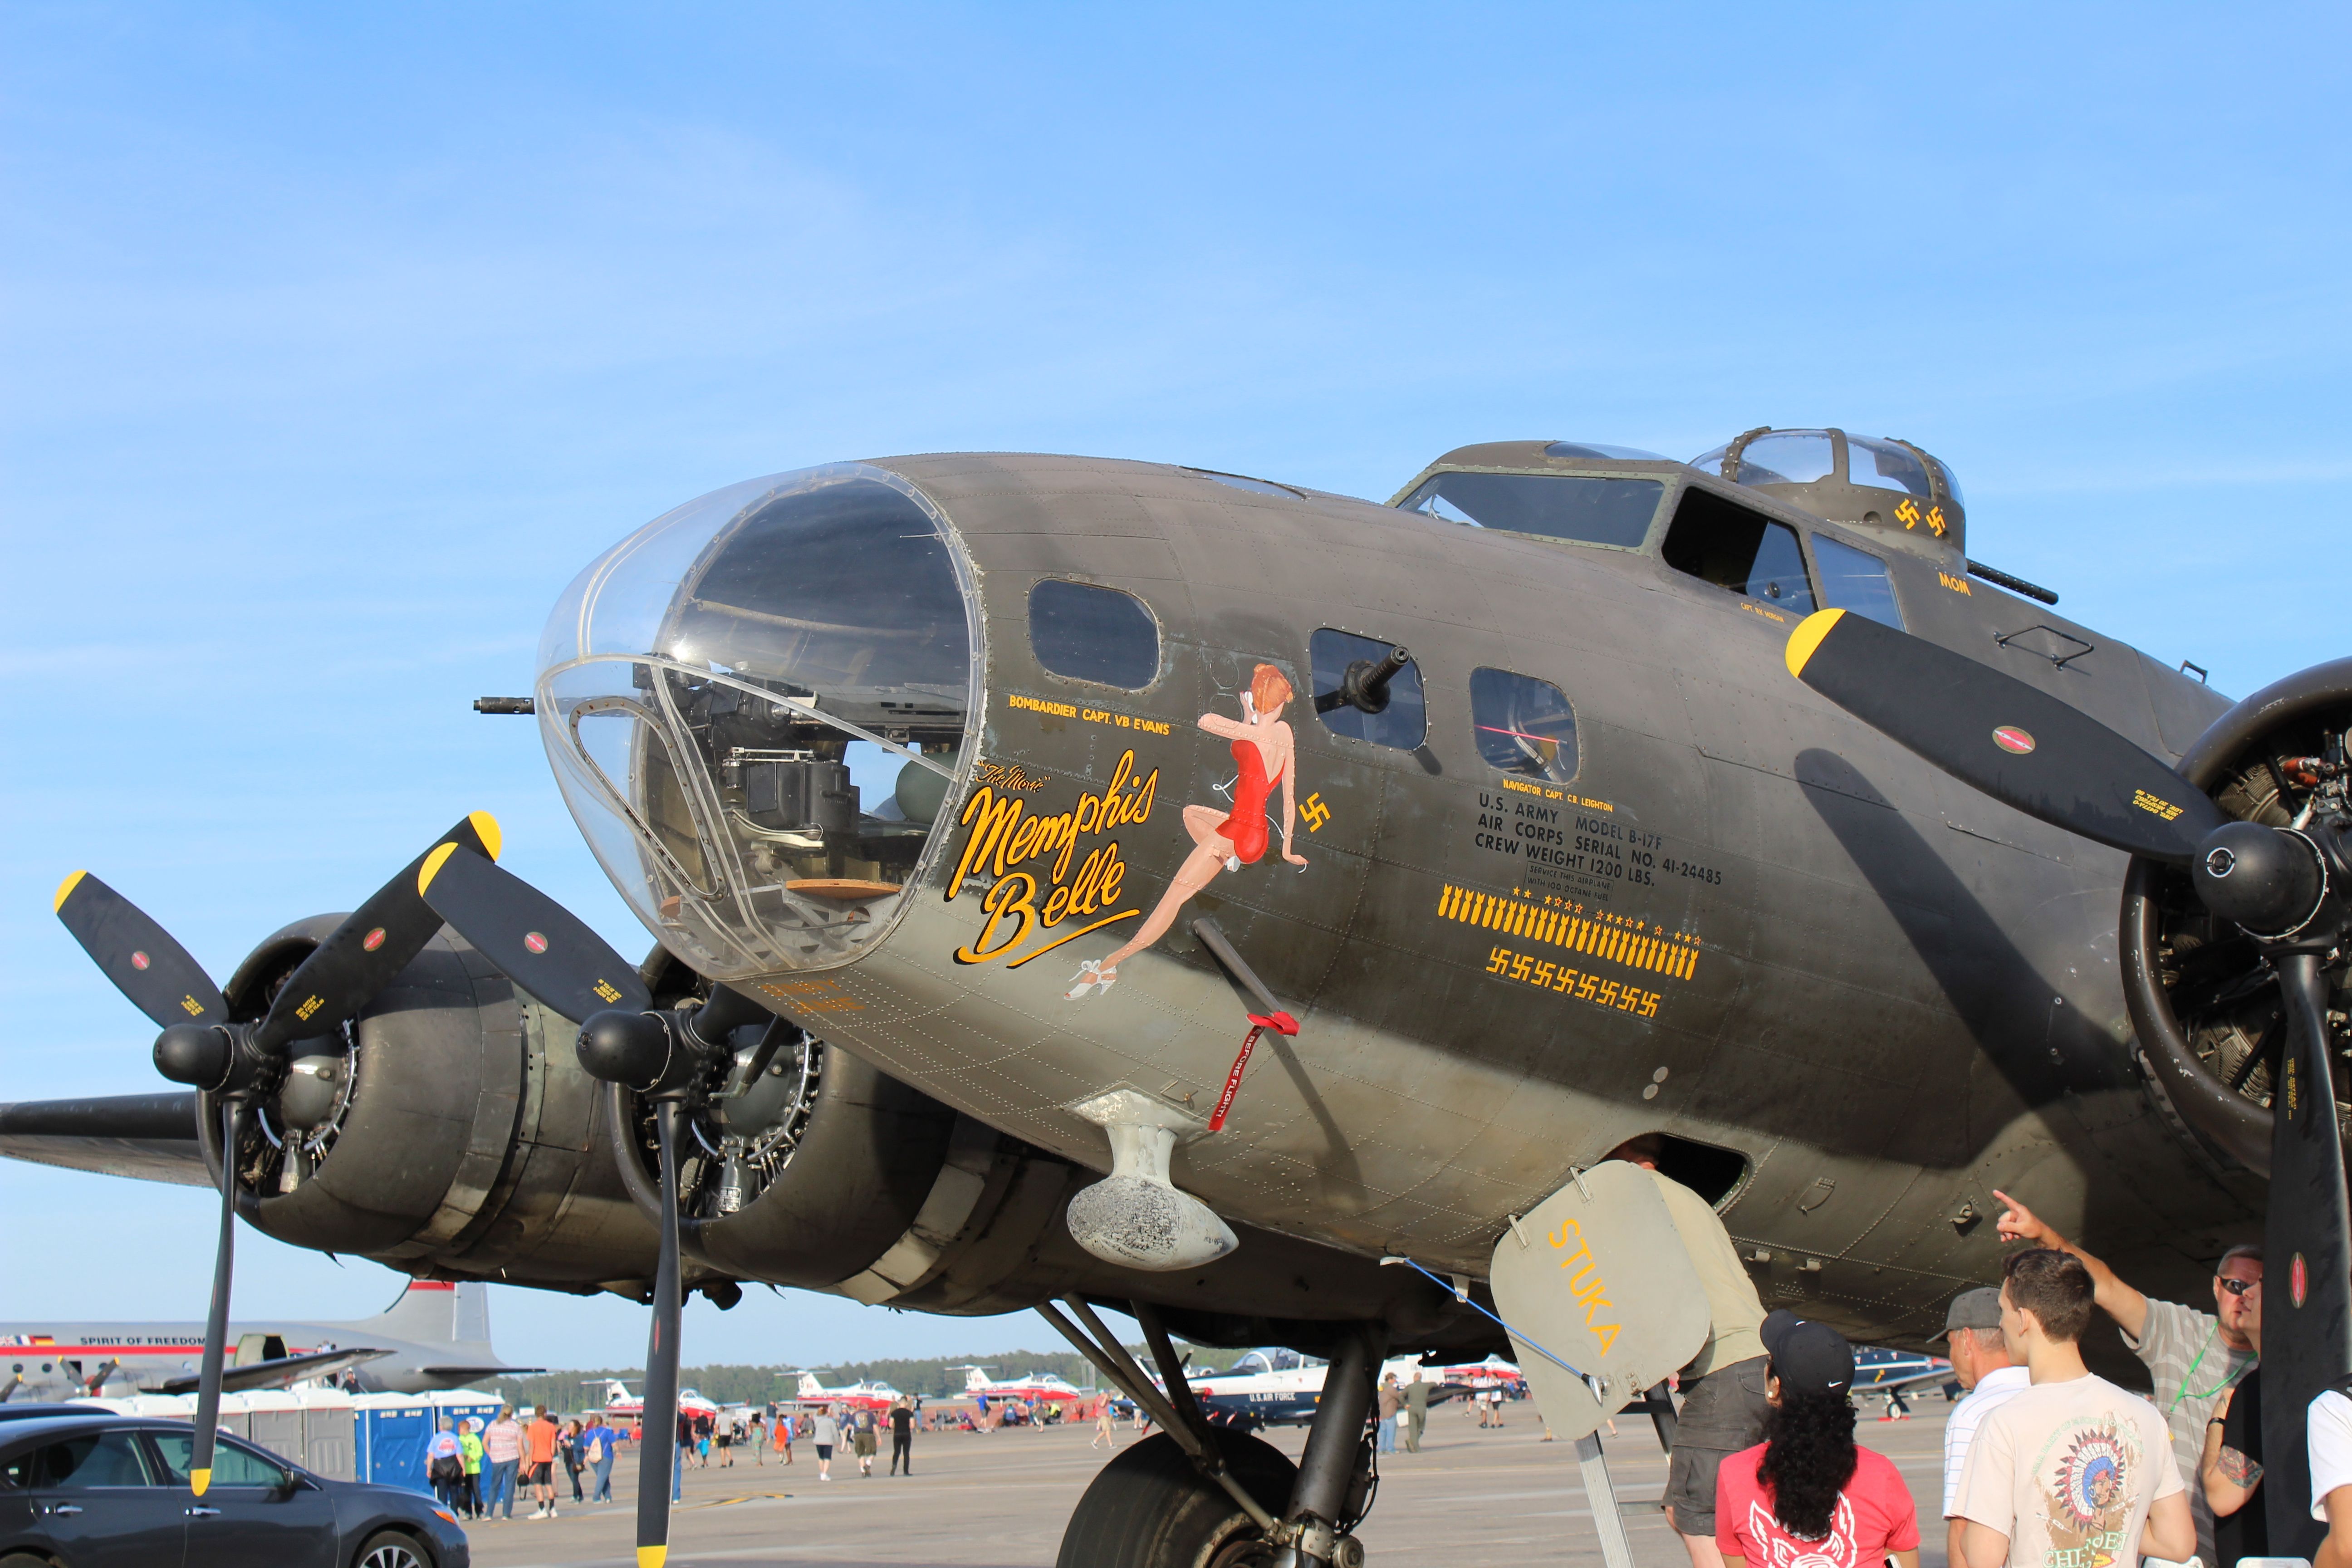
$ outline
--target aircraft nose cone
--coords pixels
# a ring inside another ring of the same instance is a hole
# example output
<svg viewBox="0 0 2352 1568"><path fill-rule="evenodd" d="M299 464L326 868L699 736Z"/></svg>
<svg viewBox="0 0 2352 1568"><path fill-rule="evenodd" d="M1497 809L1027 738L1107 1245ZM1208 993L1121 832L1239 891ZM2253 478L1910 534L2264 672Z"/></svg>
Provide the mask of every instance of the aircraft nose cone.
<svg viewBox="0 0 2352 1568"><path fill-rule="evenodd" d="M226 1078L232 1058L232 1046L226 1035L217 1028L190 1024L169 1026L159 1035L153 1047L153 1062L159 1073L169 1080L201 1089L217 1088Z"/></svg>
<svg viewBox="0 0 2352 1568"><path fill-rule="evenodd" d="M2209 910L2257 935L2284 936L2309 920L2326 891L2326 877L2317 847L2302 834L2248 822L2228 823L2211 832L2199 847L2192 868L2198 896Z"/></svg>
<svg viewBox="0 0 2352 1568"><path fill-rule="evenodd" d="M699 973L719 981L834 966L860 955L897 923L971 736L978 587L946 519L909 480L884 468L849 463L745 482L679 507L625 541L575 580L547 625L536 710L567 804L593 843L633 849L599 855L618 889L672 952Z"/></svg>
<svg viewBox="0 0 2352 1568"><path fill-rule="evenodd" d="M660 1020L646 1013L609 1011L594 1015L583 1025L574 1047L583 1068L601 1080L644 1090L657 1082L667 1064L672 1047L668 1033Z"/></svg>

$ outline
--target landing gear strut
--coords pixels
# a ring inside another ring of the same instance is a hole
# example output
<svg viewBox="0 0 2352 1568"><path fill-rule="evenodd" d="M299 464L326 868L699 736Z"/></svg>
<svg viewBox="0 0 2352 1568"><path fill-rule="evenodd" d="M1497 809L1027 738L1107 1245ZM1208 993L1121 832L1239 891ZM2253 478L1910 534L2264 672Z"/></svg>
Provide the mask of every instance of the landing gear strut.
<svg viewBox="0 0 2352 1568"><path fill-rule="evenodd" d="M1200 1410L1156 1310L1145 1303L1129 1304L1151 1348L1165 1395L1081 1300L1065 1298L1071 1318L1046 1303L1037 1310L1163 1429L1105 1466L1082 1499L1065 1534L1057 1568L1360 1568L1365 1554L1350 1531L1369 1509L1376 1480L1367 1422L1387 1331L1376 1324L1350 1329L1330 1364L1299 1466L1255 1436L1210 1424Z"/></svg>
<svg viewBox="0 0 2352 1568"><path fill-rule="evenodd" d="M1284 1522L1295 1532L1290 1545L1271 1560L1278 1568L1357 1568L1363 1562L1363 1548L1349 1531L1369 1510L1374 1484L1372 1442L1366 1425L1387 1335L1382 1328L1369 1325L1349 1331L1328 1371Z"/></svg>

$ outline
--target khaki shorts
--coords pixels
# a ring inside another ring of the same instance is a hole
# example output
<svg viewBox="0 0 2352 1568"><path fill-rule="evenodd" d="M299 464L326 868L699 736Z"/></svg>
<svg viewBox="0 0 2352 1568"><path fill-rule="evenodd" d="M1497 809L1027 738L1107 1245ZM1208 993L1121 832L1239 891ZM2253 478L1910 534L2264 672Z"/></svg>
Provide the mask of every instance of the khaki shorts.
<svg viewBox="0 0 2352 1568"><path fill-rule="evenodd" d="M1683 1384L1685 1394L1663 1502L1675 1529L1685 1535L1712 1537L1716 1532L1717 1475L1723 1458L1759 1443L1769 1405L1766 1394L1767 1358L1759 1356L1721 1368Z"/></svg>

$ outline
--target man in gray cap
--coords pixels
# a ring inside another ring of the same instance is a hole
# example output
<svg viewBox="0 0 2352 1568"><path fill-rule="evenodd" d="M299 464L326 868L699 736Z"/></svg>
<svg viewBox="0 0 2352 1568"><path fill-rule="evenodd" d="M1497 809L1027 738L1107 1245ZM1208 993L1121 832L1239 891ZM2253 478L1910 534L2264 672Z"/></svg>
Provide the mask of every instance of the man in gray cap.
<svg viewBox="0 0 2352 1568"><path fill-rule="evenodd" d="M1999 1289L1979 1288L1961 1292L1948 1305L1946 1330L1930 1339L1944 1339L1956 1378L1969 1393L1951 1410L1945 1431L1942 1510L1948 1525L1948 1563L1962 1563L1961 1537L1965 1521L1954 1516L1959 1483L1971 1439L1985 1415L2031 1384L2029 1369L2013 1362L2002 1332Z"/></svg>

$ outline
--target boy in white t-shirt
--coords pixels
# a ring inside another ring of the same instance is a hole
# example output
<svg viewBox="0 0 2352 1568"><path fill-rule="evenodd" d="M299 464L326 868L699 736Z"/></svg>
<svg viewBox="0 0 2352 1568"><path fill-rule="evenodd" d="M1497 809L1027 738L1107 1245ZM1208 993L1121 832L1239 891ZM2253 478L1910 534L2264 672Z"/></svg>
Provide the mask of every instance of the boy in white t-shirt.
<svg viewBox="0 0 2352 1568"><path fill-rule="evenodd" d="M2083 1263L2065 1253L2038 1247L2009 1258L2000 1298L2003 1333L2013 1355L2028 1367L2032 1384L1985 1415L1969 1446L1954 1511L1968 1522L1962 1537L1967 1568L2135 1568L2141 1554L2183 1560L2197 1551L2194 1524L2164 1419L2150 1403L2089 1373L2077 1345L2095 1311L2093 1282Z"/></svg>
<svg viewBox="0 0 2352 1568"><path fill-rule="evenodd" d="M2307 1409L2306 1430L2313 1499L2312 1516L2327 1523L2329 1531L2313 1557L2313 1568L2352 1568L2352 1399L2332 1388L2315 1396Z"/></svg>

